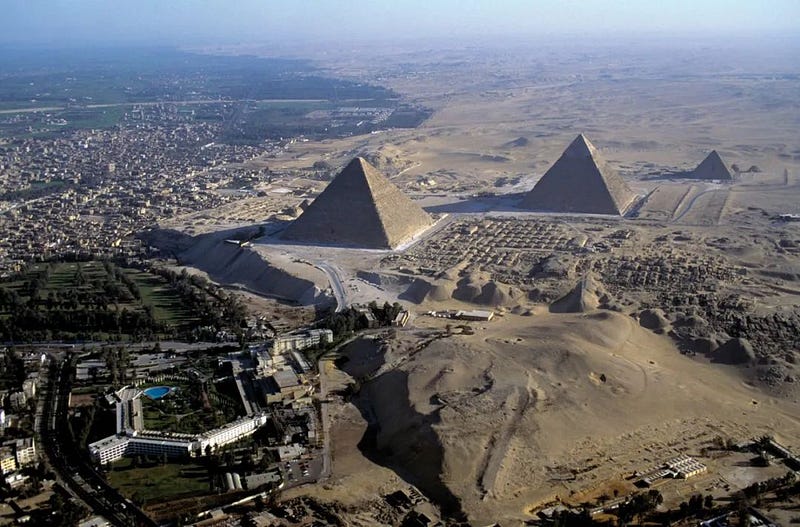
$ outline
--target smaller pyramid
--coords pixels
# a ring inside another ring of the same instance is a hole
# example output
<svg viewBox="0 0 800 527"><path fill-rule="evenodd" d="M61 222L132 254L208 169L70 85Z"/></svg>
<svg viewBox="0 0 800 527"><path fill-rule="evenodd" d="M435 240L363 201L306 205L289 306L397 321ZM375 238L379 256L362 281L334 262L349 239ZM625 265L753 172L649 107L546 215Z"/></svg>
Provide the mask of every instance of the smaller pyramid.
<svg viewBox="0 0 800 527"><path fill-rule="evenodd" d="M708 155L697 167L691 174L691 178L714 180L733 180L732 174L716 150L712 150Z"/></svg>
<svg viewBox="0 0 800 527"><path fill-rule="evenodd" d="M580 134L568 147L523 199L520 206L528 209L557 212L623 215L634 202L636 195L614 169L610 167L600 153L584 135Z"/></svg>
<svg viewBox="0 0 800 527"><path fill-rule="evenodd" d="M576 284L574 288L551 304L549 310L553 313L584 313L598 308L602 303L601 298L606 301L607 295L601 285L590 275L586 275Z"/></svg>
<svg viewBox="0 0 800 527"><path fill-rule="evenodd" d="M433 223L433 219L365 159L358 157L352 160L305 210L300 216L285 229L281 235L282 239L299 241L305 243L381 249L394 248L408 240Z"/></svg>

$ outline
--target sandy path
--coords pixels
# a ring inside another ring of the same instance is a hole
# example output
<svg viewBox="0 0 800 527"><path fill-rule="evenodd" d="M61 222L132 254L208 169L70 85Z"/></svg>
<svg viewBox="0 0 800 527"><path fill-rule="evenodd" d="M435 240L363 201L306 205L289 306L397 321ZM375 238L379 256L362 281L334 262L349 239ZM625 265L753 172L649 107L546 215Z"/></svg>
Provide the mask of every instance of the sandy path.
<svg viewBox="0 0 800 527"><path fill-rule="evenodd" d="M516 433L523 416L528 409L536 400L530 389L531 378L528 374L528 385L524 388L516 386L504 403L504 407L511 409L511 414L500 430L491 436L486 452L486 456L480 467L478 474L478 486L482 500L492 495L496 478L506 456L510 441Z"/></svg>

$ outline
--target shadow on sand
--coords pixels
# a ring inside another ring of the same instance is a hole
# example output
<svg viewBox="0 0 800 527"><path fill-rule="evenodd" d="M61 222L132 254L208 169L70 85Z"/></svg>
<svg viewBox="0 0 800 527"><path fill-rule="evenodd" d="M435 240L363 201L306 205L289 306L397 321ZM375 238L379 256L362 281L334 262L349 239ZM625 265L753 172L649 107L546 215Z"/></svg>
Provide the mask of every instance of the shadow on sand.
<svg viewBox="0 0 800 527"><path fill-rule="evenodd" d="M375 463L389 468L405 481L420 489L431 501L440 507L443 515L457 522L467 521L459 500L441 480L444 454L443 448L432 426L441 421L437 411L427 415L418 413L410 404L407 373L393 369L363 383L360 390L351 400L367 423L367 428L358 446L363 455ZM356 378L369 378L363 361L354 357L339 363L342 370ZM370 369L373 374L383 362L383 358L373 357Z"/></svg>
<svg viewBox="0 0 800 527"><path fill-rule="evenodd" d="M284 224L265 223L192 235L172 229L155 229L142 232L137 236L148 245L157 249L160 256L174 259L178 265L194 267L204 272L217 283L275 300L282 304L294 306L303 305L315 308L317 317L325 316L334 300L320 293L312 279L303 277L274 264L252 249L251 245L257 240L262 239Z"/></svg>
<svg viewBox="0 0 800 527"><path fill-rule="evenodd" d="M491 195L470 196L458 201L437 205L428 206L422 207L429 213L435 214L454 213L513 212L531 212L519 207L520 203L526 192Z"/></svg>
<svg viewBox="0 0 800 527"><path fill-rule="evenodd" d="M687 171L667 171L657 174L645 176L640 179L643 181L668 181L672 180L679 181L692 181L696 182L713 181L708 179L700 178L696 176L694 170Z"/></svg>

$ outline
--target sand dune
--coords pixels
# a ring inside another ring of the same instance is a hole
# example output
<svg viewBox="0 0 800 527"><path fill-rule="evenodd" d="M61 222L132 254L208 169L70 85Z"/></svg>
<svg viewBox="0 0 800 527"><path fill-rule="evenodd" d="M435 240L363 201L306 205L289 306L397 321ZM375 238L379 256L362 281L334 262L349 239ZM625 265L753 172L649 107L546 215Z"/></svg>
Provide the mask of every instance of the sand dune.
<svg viewBox="0 0 800 527"><path fill-rule="evenodd" d="M456 300L467 303L485 306L507 306L518 301L525 296L516 288L501 283L494 280L486 273L471 273L457 279L446 274L434 279L417 278L399 298L419 304L430 301L437 302L445 302L451 300Z"/></svg>

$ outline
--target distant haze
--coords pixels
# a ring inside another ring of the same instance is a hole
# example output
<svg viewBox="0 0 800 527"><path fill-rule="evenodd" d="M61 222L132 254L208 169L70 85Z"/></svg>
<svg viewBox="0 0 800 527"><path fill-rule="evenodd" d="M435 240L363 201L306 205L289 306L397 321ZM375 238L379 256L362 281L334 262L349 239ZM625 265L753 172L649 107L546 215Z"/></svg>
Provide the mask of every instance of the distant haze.
<svg viewBox="0 0 800 527"><path fill-rule="evenodd" d="M322 41L360 42L375 40L403 42L414 39L492 37L533 38L567 34L597 37L638 36L674 34L686 36L728 36L733 39L745 34L800 35L800 0L788 0L404 0L1 0L0 11L3 21L0 43L9 44L67 45L144 43L190 45L222 43L279 42L284 46Z"/></svg>

